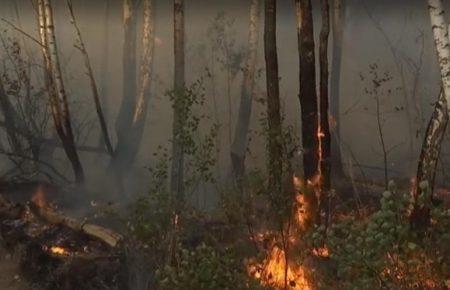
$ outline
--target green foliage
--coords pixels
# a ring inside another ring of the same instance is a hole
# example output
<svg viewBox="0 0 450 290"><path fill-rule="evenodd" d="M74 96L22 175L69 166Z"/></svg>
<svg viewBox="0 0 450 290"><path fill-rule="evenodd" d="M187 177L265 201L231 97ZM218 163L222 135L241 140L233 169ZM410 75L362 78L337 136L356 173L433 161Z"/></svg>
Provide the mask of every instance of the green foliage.
<svg viewBox="0 0 450 290"><path fill-rule="evenodd" d="M148 194L140 197L129 206L128 216L126 218L127 229L130 235L136 239L144 242L157 252L163 248L161 241L165 240L171 224L172 207L167 189L168 173L168 167L169 161L167 152L160 147L161 152L154 155L159 158L155 166L149 169L150 173L150 180L151 187Z"/></svg>
<svg viewBox="0 0 450 290"><path fill-rule="evenodd" d="M174 129L176 133L174 138L176 138L182 148L183 153L186 157L185 168L186 175L185 182L185 187L194 192L200 182L214 182L215 180L212 170L216 162L216 156L215 152L217 136L219 132L219 125L215 124L206 129L206 134L198 133L203 130L202 124L211 119L206 115L201 113L205 99L203 80L201 79L192 84L192 85L181 90L175 90L167 92L172 102L174 111L177 111L179 118L175 120Z"/></svg>
<svg viewBox="0 0 450 290"><path fill-rule="evenodd" d="M163 269L158 271L157 276L161 289L174 290L194 289L199 290L205 290L248 289L258 289L256 282L251 280L248 276L245 270L242 262L232 250L226 249L221 252L212 247L202 244L194 249L190 250L179 247L181 249L176 253L178 263L174 266L167 266Z"/></svg>
<svg viewBox="0 0 450 290"><path fill-rule="evenodd" d="M450 243L448 231L450 224L450 211L440 207L434 208L432 212L432 222L429 228L423 233L419 233L410 227L409 214L413 206L414 200L408 195L398 193L395 187L391 182L388 191L383 192L380 204L380 209L365 220L351 215L332 225L328 235L328 246L331 253L330 257L336 266L336 273L331 274L328 282L333 283L340 281L340 289L373 289L374 285L384 289L442 289L450 276L449 259ZM423 193L418 199L419 206L429 200L429 186L423 183ZM312 237L313 243L320 242L321 233L315 233Z"/></svg>

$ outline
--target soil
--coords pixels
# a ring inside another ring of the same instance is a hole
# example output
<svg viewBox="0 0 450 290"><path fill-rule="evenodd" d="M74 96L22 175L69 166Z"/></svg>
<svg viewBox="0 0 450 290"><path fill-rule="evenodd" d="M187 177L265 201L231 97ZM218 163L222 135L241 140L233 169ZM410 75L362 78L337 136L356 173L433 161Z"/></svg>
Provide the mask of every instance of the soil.
<svg viewBox="0 0 450 290"><path fill-rule="evenodd" d="M38 290L38 288L30 286L20 275L19 266L17 259L3 248L0 246L0 290Z"/></svg>

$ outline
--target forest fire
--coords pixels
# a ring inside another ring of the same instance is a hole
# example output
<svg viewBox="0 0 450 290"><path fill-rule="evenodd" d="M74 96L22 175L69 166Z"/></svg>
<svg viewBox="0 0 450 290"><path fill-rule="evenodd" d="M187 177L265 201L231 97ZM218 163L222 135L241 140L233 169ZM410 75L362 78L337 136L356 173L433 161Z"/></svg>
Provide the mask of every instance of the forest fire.
<svg viewBox="0 0 450 290"><path fill-rule="evenodd" d="M274 287L276 289L288 289L292 290L301 289L313 289L312 284L307 277L307 269L297 261L294 253L294 257L286 257L286 251L289 253L291 249L299 248L300 241L296 236L300 233L305 231L310 221L310 214L314 206L303 191L306 190L305 185L314 188L310 194L315 195L315 187L320 179L319 177L313 179L305 184L300 178L293 176L293 182L296 191L295 200L295 209L292 219L295 225L288 227L287 238L285 236L284 242L281 234L270 232L263 234L267 240L269 236L274 237L271 245L263 262L257 263L253 260L247 264L247 270L250 275L260 281L262 285ZM326 257L329 255L328 250L325 246L324 248L314 249L312 255L319 257ZM287 245L282 247L278 245Z"/></svg>
<svg viewBox="0 0 450 290"><path fill-rule="evenodd" d="M248 265L248 273L252 276L260 281L262 285L274 287L276 289L305 290L312 289L312 288L308 280L306 279L305 270L303 266L288 262L286 264L286 258L285 251L277 246L273 246L266 259L260 264L252 263Z"/></svg>

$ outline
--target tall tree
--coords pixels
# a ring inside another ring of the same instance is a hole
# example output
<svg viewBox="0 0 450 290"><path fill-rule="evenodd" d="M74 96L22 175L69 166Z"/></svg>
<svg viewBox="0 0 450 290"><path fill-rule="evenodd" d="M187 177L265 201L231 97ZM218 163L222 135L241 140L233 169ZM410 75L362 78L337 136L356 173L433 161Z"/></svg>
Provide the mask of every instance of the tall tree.
<svg viewBox="0 0 450 290"><path fill-rule="evenodd" d="M432 191L434 182L436 166L438 161L441 145L448 121L449 115L450 87L450 41L448 33L448 26L446 21L444 8L441 0L427 0L433 34L440 68L442 86L443 88L428 126L422 148L417 174L416 187L414 193L416 201L423 192L421 184L425 181L428 182L431 201L433 200L433 196ZM430 217L429 201L422 205L416 204L414 209L411 214L411 220L414 225L420 227L428 225Z"/></svg>
<svg viewBox="0 0 450 290"><path fill-rule="evenodd" d="M282 191L282 171L283 167L282 156L283 149L282 144L282 133L280 109L279 88L278 59L276 41L276 15L277 9L276 0L266 0L265 5L264 45L266 68L267 102L268 134L268 145L269 161L268 165L269 175L269 191L275 196L279 195Z"/></svg>
<svg viewBox="0 0 450 290"><path fill-rule="evenodd" d="M173 118L172 158L171 175L171 189L172 197L177 199L180 204L184 198L184 151L181 137L181 133L184 126L183 113L185 105L184 103L183 96L185 93L185 46L184 39L185 35L184 18L184 0L174 0L173 12L174 14L174 89Z"/></svg>
<svg viewBox="0 0 450 290"><path fill-rule="evenodd" d="M241 94L238 118L236 125L234 139L231 148L231 157L234 177L238 185L240 185L244 176L245 170L245 158L248 142L248 132L250 123L252 108L252 103L255 92L255 75L257 63L257 54L259 30L260 0L252 0L250 10L250 18L248 42L248 48L245 66L243 72L243 80L241 88Z"/></svg>
<svg viewBox="0 0 450 290"><path fill-rule="evenodd" d="M448 124L449 116L447 107L447 103L444 94L441 90L438 101L436 102L434 111L430 119L425 135L419 160L414 191L413 190L416 200L419 195L423 193L423 182L427 182L429 186L425 189L432 193L433 191L437 164L439 159L442 141ZM411 215L411 220L414 225L420 227L427 225L429 221L429 208L426 206L416 204Z"/></svg>
<svg viewBox="0 0 450 290"><path fill-rule="evenodd" d="M136 64L136 55L131 57L124 55L124 74L129 71L133 70L132 79L128 83L124 83L124 92L121 111L125 117L122 121L124 124L119 124L119 129L125 131L118 131L118 139L112 160L110 166L119 184L121 185L123 174L129 170L135 159L139 149L142 138L147 112L147 105L150 94L154 47L154 30L153 7L153 0L143 0L143 7L142 46L142 54L140 64L140 80L139 87L137 90L135 66ZM136 41L136 23L128 17L136 18L138 15L128 15L137 11L137 6L128 6L131 5L137 5L137 1L132 3L125 1L124 9L125 31L125 40L131 40ZM131 48L135 54L136 44L130 45L125 45L124 53ZM118 123L122 120L119 113ZM124 82L128 79L125 74ZM128 27L133 24L134 28ZM131 8L133 12L129 12Z"/></svg>
<svg viewBox="0 0 450 290"><path fill-rule="evenodd" d="M435 45L437 52L441 75L441 79L445 97L448 105L450 102L450 42L448 34L448 27L445 18L445 12L443 6L442 0L428 0L428 5Z"/></svg>
<svg viewBox="0 0 450 290"><path fill-rule="evenodd" d="M330 18L329 13L330 9L328 0L322 0L322 26L320 34L319 56L320 60L320 122L319 126L320 154L319 158L320 174L320 186L321 191L320 200L321 210L324 214L326 223L328 221L329 209L329 192L331 188L331 181L330 177L331 171L331 154L331 141L329 121L329 79L328 46L328 42L330 31Z"/></svg>
<svg viewBox="0 0 450 290"><path fill-rule="evenodd" d="M55 28L53 20L53 12L51 0L38 0L38 9L39 31L44 61L44 71L46 83L46 87L50 97L52 115L56 130L61 141L65 152L72 166L74 173L76 182L81 185L84 181L84 173L75 144L75 139L73 133L67 94L64 85L59 58L55 33Z"/></svg>
<svg viewBox="0 0 450 290"><path fill-rule="evenodd" d="M123 0L123 25L124 33L122 57L123 79L123 88L122 99L116 124L116 131L118 143L119 141L127 138L128 132L132 122L133 116L133 109L136 103L136 97L137 74L136 70L137 62L136 50L137 30L137 6L139 1L135 0Z"/></svg>
<svg viewBox="0 0 450 290"><path fill-rule="evenodd" d="M313 180L317 175L319 167L319 158L318 154L319 150L318 125L319 116L318 115L318 103L316 91L315 48L311 0L296 0L298 15L297 19L298 23L298 43L300 75L299 79L300 87L299 97L301 108L302 134L304 178L308 180Z"/></svg>
<svg viewBox="0 0 450 290"><path fill-rule="evenodd" d="M342 163L340 140L341 140L340 129L341 122L340 117L340 88L341 78L342 56L342 51L344 34L345 20L345 0L333 0L331 17L332 21L332 34L333 38L332 45L332 57L330 81L330 112L331 116L334 120L333 123L331 148L331 160L332 174L338 178L342 178L344 175L344 171Z"/></svg>

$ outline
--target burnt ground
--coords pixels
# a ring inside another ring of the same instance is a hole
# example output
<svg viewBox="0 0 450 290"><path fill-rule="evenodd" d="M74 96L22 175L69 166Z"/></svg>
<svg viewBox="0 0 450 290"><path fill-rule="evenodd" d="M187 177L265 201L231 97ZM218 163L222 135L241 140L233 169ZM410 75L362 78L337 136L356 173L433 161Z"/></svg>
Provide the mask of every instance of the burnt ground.
<svg viewBox="0 0 450 290"><path fill-rule="evenodd" d="M30 286L25 280L21 277L19 269L19 263L17 259L2 247L0 247L0 289L5 290L37 290L38 288Z"/></svg>

